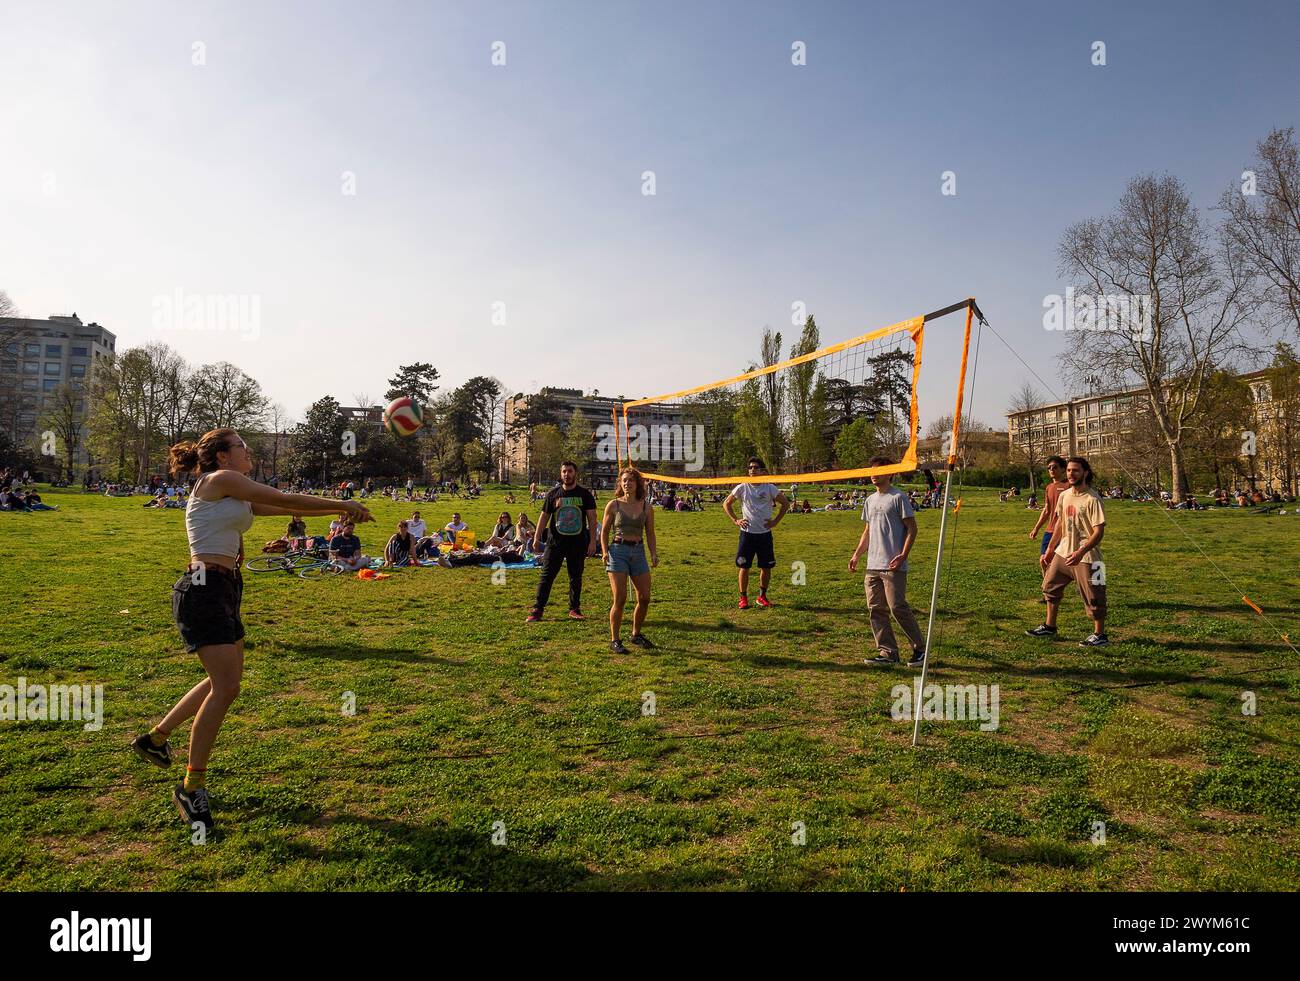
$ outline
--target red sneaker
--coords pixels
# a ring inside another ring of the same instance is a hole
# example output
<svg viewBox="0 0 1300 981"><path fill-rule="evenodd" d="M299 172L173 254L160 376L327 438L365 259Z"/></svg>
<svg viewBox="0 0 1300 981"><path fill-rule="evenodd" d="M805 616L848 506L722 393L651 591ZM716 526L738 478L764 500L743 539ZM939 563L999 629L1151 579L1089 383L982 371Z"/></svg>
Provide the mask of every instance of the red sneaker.
<svg viewBox="0 0 1300 981"><path fill-rule="evenodd" d="M536 610L532 610L529 614L524 623L531 623L540 622L542 618L541 613Z"/></svg>
<svg viewBox="0 0 1300 981"><path fill-rule="evenodd" d="M583 620L588 619L579 611L571 610L567 613L569 618L575 620Z"/></svg>
<svg viewBox="0 0 1300 981"><path fill-rule="evenodd" d="M764 595L760 594L756 599L757 605L764 608L770 608L772 605L768 599Z"/></svg>
<svg viewBox="0 0 1300 981"><path fill-rule="evenodd" d="M748 609L750 605L748 598L744 595L741 595L740 600L739 598L738 608L742 610Z"/></svg>

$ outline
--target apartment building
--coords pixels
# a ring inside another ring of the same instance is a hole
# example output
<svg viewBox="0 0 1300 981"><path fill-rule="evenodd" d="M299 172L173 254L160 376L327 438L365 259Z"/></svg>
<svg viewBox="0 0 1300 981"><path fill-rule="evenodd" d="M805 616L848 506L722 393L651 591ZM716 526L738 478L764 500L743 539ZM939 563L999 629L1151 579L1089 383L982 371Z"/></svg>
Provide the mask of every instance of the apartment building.
<svg viewBox="0 0 1300 981"><path fill-rule="evenodd" d="M29 442L33 437L42 414L49 405L55 390L65 383L78 392L83 390L97 362L115 354L115 334L94 323L86 324L74 313L69 316L55 315L46 319L0 318L0 335L6 340L0 358L0 403L0 425L10 430L17 442ZM79 411L85 412L85 401L78 400ZM84 447L78 455L84 463Z"/></svg>
<svg viewBox="0 0 1300 981"><path fill-rule="evenodd" d="M1145 386L1082 397L1046 404L1022 411L1008 413L1007 446L1013 457L1023 460L1027 454L1039 461L1050 455L1103 457L1122 448L1134 413L1143 407L1147 398ZM1277 451L1282 442L1281 407L1273 402L1267 369L1238 375L1251 391L1258 441L1266 450L1255 462L1260 480L1266 486L1286 487L1295 476L1285 474L1284 456Z"/></svg>
<svg viewBox="0 0 1300 981"><path fill-rule="evenodd" d="M567 427L575 409L581 412L593 432L599 432L599 426L613 426L616 416L621 423L623 402L627 399L601 396L596 392L585 394L579 389L544 387L535 395L517 394L505 400L505 451L502 455L500 479L528 480L528 434L514 426L520 414L537 396L547 396L558 404L557 423L562 431ZM617 478L617 460L599 460L594 442L586 460L578 460L584 482L593 487L612 488ZM637 422L643 425L670 425L681 422L681 410L675 406L655 404L638 409ZM550 480L553 475L542 475L543 481Z"/></svg>
<svg viewBox="0 0 1300 981"><path fill-rule="evenodd" d="M1034 456L1040 459L1053 454L1063 456L1096 454L1117 448L1119 436L1125 431L1123 420L1134 410L1135 400L1143 397L1144 389L1135 389L1085 397L1047 404L1024 411L1008 413L1007 443L1010 452L1022 456L1031 449Z"/></svg>

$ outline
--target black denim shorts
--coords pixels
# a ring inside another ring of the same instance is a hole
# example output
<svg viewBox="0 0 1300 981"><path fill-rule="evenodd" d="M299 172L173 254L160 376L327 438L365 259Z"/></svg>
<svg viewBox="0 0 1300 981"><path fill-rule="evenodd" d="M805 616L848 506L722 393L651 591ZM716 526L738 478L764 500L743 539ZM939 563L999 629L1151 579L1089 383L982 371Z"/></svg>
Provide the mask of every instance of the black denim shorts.
<svg viewBox="0 0 1300 981"><path fill-rule="evenodd" d="M233 573L208 565L200 582L195 582L196 573L186 572L173 585L172 599L173 615L188 652L193 653L203 646L222 644L234 644L246 635L240 615L243 586L242 577L237 567Z"/></svg>

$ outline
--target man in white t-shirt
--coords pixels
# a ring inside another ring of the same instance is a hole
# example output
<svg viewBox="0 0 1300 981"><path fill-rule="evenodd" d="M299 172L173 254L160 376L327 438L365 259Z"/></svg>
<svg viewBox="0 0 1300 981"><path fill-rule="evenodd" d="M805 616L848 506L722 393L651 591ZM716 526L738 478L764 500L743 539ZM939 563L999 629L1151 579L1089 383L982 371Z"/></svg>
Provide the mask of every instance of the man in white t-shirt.
<svg viewBox="0 0 1300 981"><path fill-rule="evenodd" d="M453 513L452 519L447 524L443 530L454 538L457 533L468 530L468 525L461 518L460 513Z"/></svg>
<svg viewBox="0 0 1300 981"><path fill-rule="evenodd" d="M427 534L427 527L426 523L421 517L419 511L414 511L411 517L408 521L408 529L411 535L415 538L417 542Z"/></svg>
<svg viewBox="0 0 1300 981"><path fill-rule="evenodd" d="M760 572L760 591L755 603L764 608L771 606L767 593L772 568L776 566L772 530L789 510L790 500L772 483L743 483L738 485L723 502L723 509L731 520L741 529L735 563L739 569L739 609L749 609L747 593L749 571L757 555ZM751 457L746 468L750 478L759 478L765 473L766 467L758 457ZM732 507L735 500L740 500L743 514L738 519ZM774 503L780 506L775 518L771 517Z"/></svg>

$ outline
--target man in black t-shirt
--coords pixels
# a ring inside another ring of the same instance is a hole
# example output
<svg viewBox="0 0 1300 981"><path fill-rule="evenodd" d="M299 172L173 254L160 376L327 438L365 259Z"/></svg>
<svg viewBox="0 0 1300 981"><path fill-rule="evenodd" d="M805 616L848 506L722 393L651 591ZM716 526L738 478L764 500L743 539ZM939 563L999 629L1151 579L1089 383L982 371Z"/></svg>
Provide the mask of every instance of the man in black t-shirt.
<svg viewBox="0 0 1300 981"><path fill-rule="evenodd" d="M580 609L582 578L586 558L594 556L596 548L596 501L590 491L577 483L578 469L575 463L566 460L561 467L561 482L546 495L534 535L533 551L541 554L543 534L546 538L542 572L534 606L525 622L536 622L540 620L554 582L562 565L567 563L569 580L569 617L578 620L585 619Z"/></svg>

